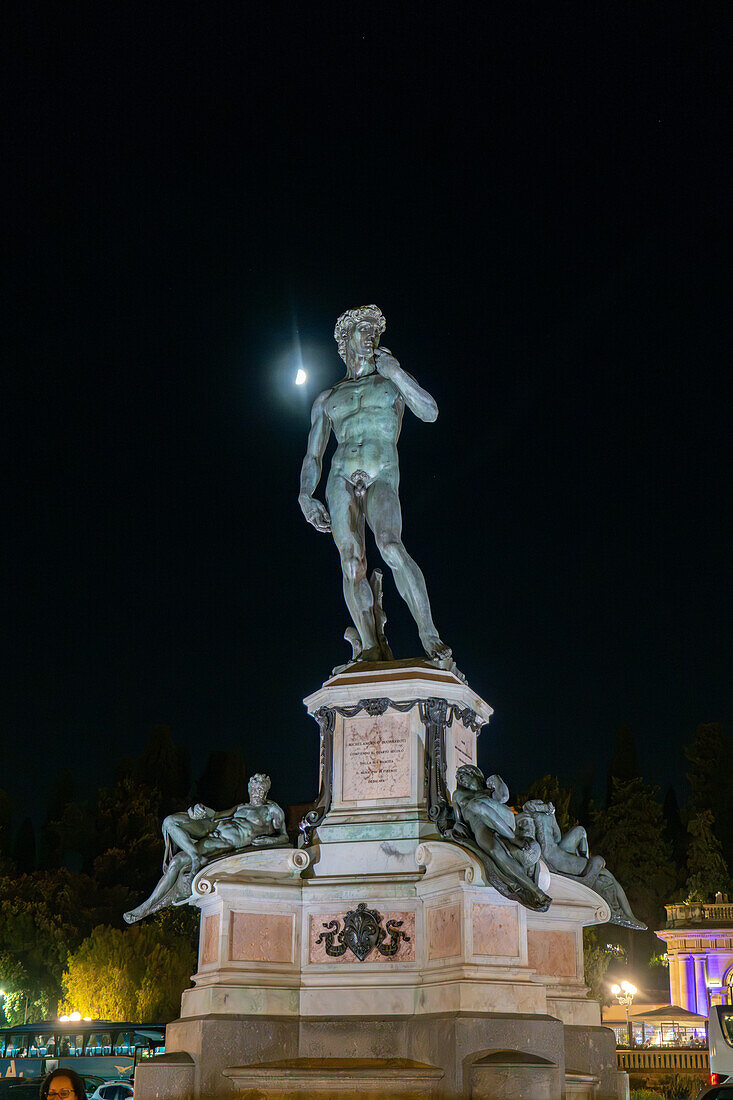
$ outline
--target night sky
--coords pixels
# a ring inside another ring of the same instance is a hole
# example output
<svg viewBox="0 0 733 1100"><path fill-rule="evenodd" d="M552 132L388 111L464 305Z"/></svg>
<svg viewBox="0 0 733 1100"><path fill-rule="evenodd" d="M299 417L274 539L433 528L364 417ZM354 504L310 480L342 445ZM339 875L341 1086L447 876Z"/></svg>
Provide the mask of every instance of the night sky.
<svg viewBox="0 0 733 1100"><path fill-rule="evenodd" d="M331 332L343 309L375 301L388 318L384 342L439 402L439 420L425 425L406 411L400 444L405 544L425 571L436 623L473 688L496 709L480 741L480 763L518 790L547 771L603 789L615 731L627 722L637 736L644 778L685 791L681 746L701 720L731 723L730 444L731 435L730 294L724 239L730 204L727 5L621 4L268 4L18 5L6 27L5 164L10 322L5 331L2 711L3 785L21 806L37 807L58 768L75 768L81 794L113 779L115 759L140 750L153 723L168 723L199 773L211 748L242 748L249 769L270 772L277 802L306 802L317 790L317 729L300 702L348 655L338 559L332 540L308 527L296 503L311 400L344 374ZM389 578L385 581L388 636L398 657L418 654L417 633ZM310 383L294 388L300 353Z"/></svg>

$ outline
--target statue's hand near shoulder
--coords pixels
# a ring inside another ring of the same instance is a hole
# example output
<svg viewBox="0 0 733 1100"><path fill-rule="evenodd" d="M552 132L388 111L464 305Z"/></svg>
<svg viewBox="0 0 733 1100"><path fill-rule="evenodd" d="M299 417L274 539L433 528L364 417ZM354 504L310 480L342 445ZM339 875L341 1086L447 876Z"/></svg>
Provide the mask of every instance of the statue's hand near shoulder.
<svg viewBox="0 0 733 1100"><path fill-rule="evenodd" d="M301 494L299 498L299 504L307 521L318 531L325 534L331 530L331 522L329 514L325 506L318 500L313 497L306 494Z"/></svg>
<svg viewBox="0 0 733 1100"><path fill-rule="evenodd" d="M400 368L400 363L387 347L378 347L375 351L375 362L378 372L387 378L392 378L396 370Z"/></svg>

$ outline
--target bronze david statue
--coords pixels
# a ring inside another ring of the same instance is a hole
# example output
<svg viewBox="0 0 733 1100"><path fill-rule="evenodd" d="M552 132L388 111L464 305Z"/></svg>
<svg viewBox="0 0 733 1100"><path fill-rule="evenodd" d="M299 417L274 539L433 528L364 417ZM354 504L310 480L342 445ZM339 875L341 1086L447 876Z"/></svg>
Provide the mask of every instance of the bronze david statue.
<svg viewBox="0 0 733 1100"><path fill-rule="evenodd" d="M344 635L353 647L353 659L361 662L392 660L384 633L384 614L381 607L381 575L377 572L368 580L365 544L365 523L372 530L381 557L391 569L398 590L416 623L427 658L451 664L451 650L441 639L433 621L424 575L403 544L397 444L406 407L424 422L434 422L439 412L435 401L400 364L393 354L378 344L387 324L378 306L370 305L344 311L337 321L334 334L340 355L346 365L346 377L318 396L312 406L310 434L301 472L299 504L307 520L320 532L331 532L340 555L344 596L353 624ZM327 507L313 496L321 478L323 456L332 430L337 442L325 489Z"/></svg>

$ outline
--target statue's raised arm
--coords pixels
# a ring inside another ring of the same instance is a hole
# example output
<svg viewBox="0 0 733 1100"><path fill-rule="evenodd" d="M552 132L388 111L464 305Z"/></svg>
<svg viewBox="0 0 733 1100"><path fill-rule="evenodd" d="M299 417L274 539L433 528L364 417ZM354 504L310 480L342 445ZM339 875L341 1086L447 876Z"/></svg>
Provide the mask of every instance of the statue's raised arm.
<svg viewBox="0 0 733 1100"><path fill-rule="evenodd" d="M399 362L387 348L376 348L375 353L375 359L378 372L384 377L388 378L395 384L406 404L417 417L425 422L434 422L438 416L438 407L434 398L418 384L416 380L402 368Z"/></svg>

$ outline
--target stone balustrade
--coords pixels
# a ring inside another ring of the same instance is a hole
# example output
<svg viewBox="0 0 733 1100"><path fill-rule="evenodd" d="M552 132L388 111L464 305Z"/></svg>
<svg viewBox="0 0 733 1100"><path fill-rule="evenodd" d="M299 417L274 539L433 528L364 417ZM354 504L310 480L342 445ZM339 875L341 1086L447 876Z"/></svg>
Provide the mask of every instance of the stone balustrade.
<svg viewBox="0 0 733 1100"><path fill-rule="evenodd" d="M705 1074L709 1073L709 1053L707 1049L684 1050L680 1049L661 1048L633 1050L618 1048L617 1053L617 1069L630 1073L640 1073L656 1071L663 1071L671 1073L684 1073Z"/></svg>
<svg viewBox="0 0 733 1100"><path fill-rule="evenodd" d="M699 924L718 925L733 924L733 902L717 902L715 903L685 903L673 904L665 906L667 914L667 928L686 926L690 924Z"/></svg>

